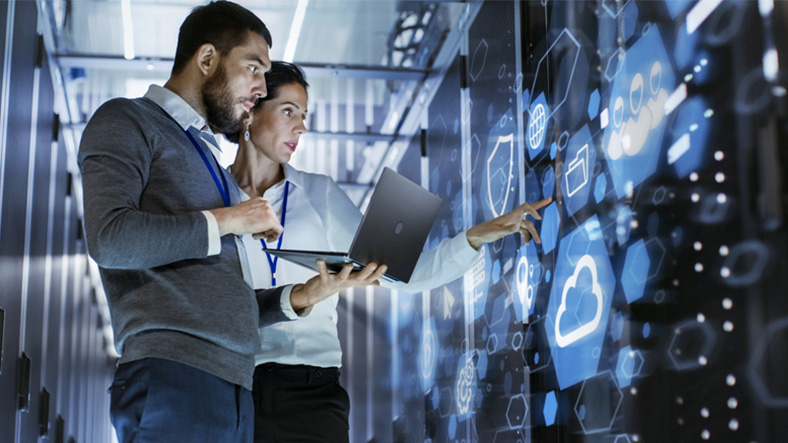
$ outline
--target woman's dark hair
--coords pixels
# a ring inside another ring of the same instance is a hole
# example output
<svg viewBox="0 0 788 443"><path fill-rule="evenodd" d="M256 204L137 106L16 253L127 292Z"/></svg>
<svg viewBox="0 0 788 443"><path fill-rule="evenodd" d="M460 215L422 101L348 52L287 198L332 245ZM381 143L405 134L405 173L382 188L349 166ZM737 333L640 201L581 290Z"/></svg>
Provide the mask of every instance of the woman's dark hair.
<svg viewBox="0 0 788 443"><path fill-rule="evenodd" d="M247 9L233 2L221 0L194 8L181 25L173 67L172 74L177 74L183 70L187 63L199 48L206 43L213 44L221 55L227 55L234 48L245 42L249 31L256 33L264 38L270 49L272 43L271 34L264 23L257 16Z"/></svg>
<svg viewBox="0 0 788 443"><path fill-rule="evenodd" d="M305 74L301 68L295 64L281 61L273 61L271 68L265 75L267 94L265 97L259 99L255 105L254 109L259 109L265 101L271 100L278 97L279 89L282 86L293 83L300 84L306 91L308 88L308 84L305 78Z"/></svg>

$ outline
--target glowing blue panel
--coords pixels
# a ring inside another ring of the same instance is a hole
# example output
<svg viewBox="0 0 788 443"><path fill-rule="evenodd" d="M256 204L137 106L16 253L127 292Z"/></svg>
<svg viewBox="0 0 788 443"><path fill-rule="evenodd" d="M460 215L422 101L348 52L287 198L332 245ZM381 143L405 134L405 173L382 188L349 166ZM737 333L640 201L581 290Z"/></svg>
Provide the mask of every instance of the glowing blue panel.
<svg viewBox="0 0 788 443"><path fill-rule="evenodd" d="M704 100L699 97L694 97L681 104L678 110L673 131L673 141L668 151L668 165L674 165L678 178L684 178L691 172L696 171L701 166L710 132L710 115L706 113L707 107Z"/></svg>
<svg viewBox="0 0 788 443"><path fill-rule="evenodd" d="M591 94L589 98L588 109L587 111L589 119L593 119L597 116L599 112L600 98L599 90L595 89Z"/></svg>
<svg viewBox="0 0 788 443"><path fill-rule="evenodd" d="M565 198L567 213L571 216L586 204L591 193L593 168L596 161L596 149L593 144L588 126L585 125L569 139L565 152L564 169L560 184Z"/></svg>
<svg viewBox="0 0 788 443"><path fill-rule="evenodd" d="M545 208L542 223L540 235L542 242L543 251L546 254L550 252L555 248L557 239L560 221L556 203L554 202Z"/></svg>
<svg viewBox="0 0 788 443"><path fill-rule="evenodd" d="M665 2L671 17L675 19L688 5L692 3L692 0L671 0Z"/></svg>
<svg viewBox="0 0 788 443"><path fill-rule="evenodd" d="M600 224L595 214L561 241L545 325L556 372L559 388L565 389L597 373L601 347L604 340L613 292L616 283Z"/></svg>
<svg viewBox="0 0 788 443"><path fill-rule="evenodd" d="M542 189L544 198L552 197L554 189L555 183L555 176L554 172L552 168L547 168L544 173L542 181Z"/></svg>
<svg viewBox="0 0 788 443"><path fill-rule="evenodd" d="M512 111L508 110L498 121L490 131L486 157L483 184L484 189L483 204L484 211L487 218L495 218L513 209L514 201L514 192L516 188L515 173L516 154L514 138L515 127Z"/></svg>
<svg viewBox="0 0 788 443"><path fill-rule="evenodd" d="M628 248L622 273L621 282L628 304L640 299L643 295L646 281L649 273L650 261L643 239L642 238Z"/></svg>
<svg viewBox="0 0 788 443"><path fill-rule="evenodd" d="M542 274L542 267L537 254L537 250L535 242L531 242L527 245L523 245L518 252L517 259L515 266L515 275L516 293L519 297L513 297L513 303L517 320L523 322L533 313L535 297Z"/></svg>
<svg viewBox="0 0 788 443"><path fill-rule="evenodd" d="M594 197L596 202L599 203L603 200L607 189L607 180L605 174L601 174L597 177L594 192Z"/></svg>
<svg viewBox="0 0 788 443"><path fill-rule="evenodd" d="M529 117L527 127L526 138L527 150L529 159L532 159L542 152L544 147L548 123L548 117L550 113L545 97L545 93L541 93L531 105L529 112Z"/></svg>
<svg viewBox="0 0 788 443"><path fill-rule="evenodd" d="M550 391L546 396L543 411L546 426L550 426L554 424L556 416L557 408L557 402L556 398L555 391Z"/></svg>
<svg viewBox="0 0 788 443"><path fill-rule="evenodd" d="M621 67L615 78L610 97L611 122L605 129L602 150L604 151L616 194L620 198L627 194L627 190L639 185L656 171L661 146L666 124L664 105L669 93L675 88L676 78L657 26L654 25L628 50L620 63Z"/></svg>

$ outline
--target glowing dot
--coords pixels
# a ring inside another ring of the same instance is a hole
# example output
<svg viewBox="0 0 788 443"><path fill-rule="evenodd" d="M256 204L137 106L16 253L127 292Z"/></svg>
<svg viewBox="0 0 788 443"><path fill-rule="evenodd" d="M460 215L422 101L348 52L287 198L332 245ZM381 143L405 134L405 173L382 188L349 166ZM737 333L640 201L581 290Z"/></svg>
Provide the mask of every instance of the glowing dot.
<svg viewBox="0 0 788 443"><path fill-rule="evenodd" d="M682 405L684 401L682 397L680 396L676 398L676 400L677 404Z"/></svg>
<svg viewBox="0 0 788 443"><path fill-rule="evenodd" d="M700 410L700 415L705 418L708 418L710 414L709 409L705 407Z"/></svg>
<svg viewBox="0 0 788 443"><path fill-rule="evenodd" d="M684 422L683 418L679 418L677 421L677 422L679 425L683 425L684 423Z"/></svg>
<svg viewBox="0 0 788 443"><path fill-rule="evenodd" d="M693 202L698 202L700 198L700 195L697 193L693 193L691 196L692 203Z"/></svg>
<svg viewBox="0 0 788 443"><path fill-rule="evenodd" d="M727 201L727 197L726 194L722 193L719 193L717 196L717 202L721 204L725 203Z"/></svg>
<svg viewBox="0 0 788 443"><path fill-rule="evenodd" d="M725 245L721 245L719 249L719 254L724 257L724 256L728 256L729 252L729 248Z"/></svg>
<svg viewBox="0 0 788 443"><path fill-rule="evenodd" d="M695 123L694 123L689 126L690 133L691 132L693 132L697 130L698 129L698 125Z"/></svg>
<svg viewBox="0 0 788 443"><path fill-rule="evenodd" d="M705 118L709 118L713 116L714 115L714 111L711 109L706 109L708 110L704 111L704 114L703 114Z"/></svg>
<svg viewBox="0 0 788 443"><path fill-rule="evenodd" d="M698 359L698 363L702 366L706 366L708 362L707 358L704 356L700 356Z"/></svg>
<svg viewBox="0 0 788 443"><path fill-rule="evenodd" d="M696 172L692 172L689 177L692 182L697 182L699 178L698 174Z"/></svg>
<svg viewBox="0 0 788 443"><path fill-rule="evenodd" d="M630 393L633 395L637 395L638 392L636 388L634 387L630 389Z"/></svg>
<svg viewBox="0 0 788 443"><path fill-rule="evenodd" d="M708 64L708 60L705 58L704 58L700 60L700 65L705 67Z"/></svg>
<svg viewBox="0 0 788 443"><path fill-rule="evenodd" d="M732 301L730 298L726 298L722 300L722 305L725 310L730 310L732 307Z"/></svg>
<svg viewBox="0 0 788 443"><path fill-rule="evenodd" d="M734 386L736 383L736 379L734 375L732 374L730 374L726 376L726 384L730 386ZM733 398L729 399L729 404L732 399L735 403L735 399Z"/></svg>
<svg viewBox="0 0 788 443"><path fill-rule="evenodd" d="M678 287L679 285L679 281L678 279L674 279L672 282L672 283L674 287Z"/></svg>
<svg viewBox="0 0 788 443"><path fill-rule="evenodd" d="M640 441L640 439L638 435L633 435L632 437L632 441L636 443Z"/></svg>
<svg viewBox="0 0 788 443"><path fill-rule="evenodd" d="M702 263L696 263L694 267L695 271L699 273L703 271L704 267Z"/></svg>
<svg viewBox="0 0 788 443"><path fill-rule="evenodd" d="M692 80L693 76L690 72L689 74L685 75L684 80L686 82L688 82Z"/></svg>
<svg viewBox="0 0 788 443"><path fill-rule="evenodd" d="M725 181L725 177L724 173L720 172L717 172L715 175L715 179L718 183L722 183Z"/></svg>
<svg viewBox="0 0 788 443"><path fill-rule="evenodd" d="M720 275L724 278L726 278L730 276L731 274L731 272L729 268L727 267L722 267L720 273Z"/></svg>
<svg viewBox="0 0 788 443"><path fill-rule="evenodd" d="M702 248L702 243L699 241L695 241L693 245L693 246L696 251L700 251Z"/></svg>
<svg viewBox="0 0 788 443"><path fill-rule="evenodd" d="M735 431L737 431L739 427L739 423L737 419L733 418L729 421L729 422L728 426L730 430Z"/></svg>
<svg viewBox="0 0 788 443"><path fill-rule="evenodd" d="M724 159L724 153L721 151L716 151L714 154L714 156L715 160L720 161Z"/></svg>
<svg viewBox="0 0 788 443"><path fill-rule="evenodd" d="M785 87L781 86L774 86L772 89L773 94L776 96L781 97L785 96L788 92Z"/></svg>
<svg viewBox="0 0 788 443"><path fill-rule="evenodd" d="M731 332L734 328L734 327L733 323L729 321L725 321L723 325L723 329L727 332Z"/></svg>
<svg viewBox="0 0 788 443"><path fill-rule="evenodd" d="M701 438L704 440L709 440L710 436L710 432L708 430L704 429L701 433Z"/></svg>
<svg viewBox="0 0 788 443"><path fill-rule="evenodd" d="M729 409L736 409L738 405L738 402L736 398L734 397L730 397L727 402L727 407L728 405Z"/></svg>
<svg viewBox="0 0 788 443"><path fill-rule="evenodd" d="M697 65L692 69L697 73L701 71L701 67L698 65Z"/></svg>
<svg viewBox="0 0 788 443"><path fill-rule="evenodd" d="M696 317L697 322L700 323L704 323L706 319L704 314L700 313L698 313Z"/></svg>

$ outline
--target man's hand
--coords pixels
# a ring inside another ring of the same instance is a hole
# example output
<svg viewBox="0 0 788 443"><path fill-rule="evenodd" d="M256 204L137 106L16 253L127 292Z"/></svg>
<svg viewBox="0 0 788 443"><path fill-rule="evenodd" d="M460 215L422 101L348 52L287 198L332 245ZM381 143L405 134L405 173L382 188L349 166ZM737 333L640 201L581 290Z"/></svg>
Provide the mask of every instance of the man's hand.
<svg viewBox="0 0 788 443"><path fill-rule="evenodd" d="M242 235L252 233L255 239L264 238L268 241L276 240L281 235L283 228L269 202L259 197L255 197L235 206L210 210L216 219L221 236L228 234Z"/></svg>
<svg viewBox="0 0 788 443"><path fill-rule="evenodd" d="M293 287L290 297L292 308L299 314L304 310L325 299L337 292L351 287L375 285L379 284L378 280L384 275L387 269L385 265L379 266L372 262L360 271L353 271L354 264L346 264L339 273L332 274L327 270L326 263L322 260L317 260L319 275L312 278L303 284L299 284Z"/></svg>
<svg viewBox="0 0 788 443"><path fill-rule="evenodd" d="M530 215L537 220L542 220L537 211L552 202L552 197L542 200L533 204L525 203L511 211L496 218L472 227L466 232L466 236L469 243L474 249L478 249L482 244L486 243L493 242L507 235L517 232L521 232L527 245L532 237L538 243L542 243L539 235L532 222L524 219L526 215Z"/></svg>

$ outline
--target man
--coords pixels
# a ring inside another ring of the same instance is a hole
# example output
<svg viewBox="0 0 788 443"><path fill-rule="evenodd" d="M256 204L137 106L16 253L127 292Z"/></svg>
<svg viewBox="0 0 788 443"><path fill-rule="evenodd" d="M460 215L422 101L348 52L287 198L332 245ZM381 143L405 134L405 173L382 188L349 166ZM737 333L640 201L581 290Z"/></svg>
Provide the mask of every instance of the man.
<svg viewBox="0 0 788 443"><path fill-rule="evenodd" d="M83 180L85 224L89 252L99 265L112 317L116 346L121 356L111 391L111 417L120 441L251 442L254 427L251 394L254 354L259 347L258 325L305 316L313 304L342 288L373 283L385 273L385 266L351 274L350 266L335 276L324 272L305 284L254 292L250 286L244 251L236 235L251 233L274 240L283 230L269 204L258 197L242 203L237 183L215 162L213 133L238 133L242 121L257 99L266 95L264 74L269 68L270 32L253 13L231 2L218 1L194 9L181 26L172 74L163 88L153 84L143 99L112 99L96 111L83 134L78 159Z"/></svg>

